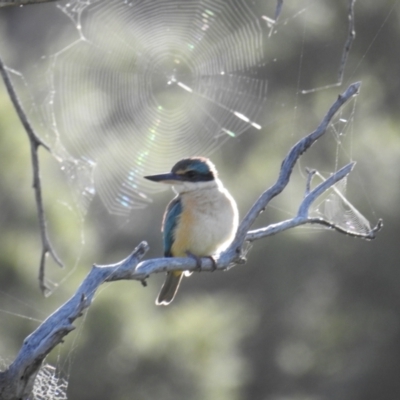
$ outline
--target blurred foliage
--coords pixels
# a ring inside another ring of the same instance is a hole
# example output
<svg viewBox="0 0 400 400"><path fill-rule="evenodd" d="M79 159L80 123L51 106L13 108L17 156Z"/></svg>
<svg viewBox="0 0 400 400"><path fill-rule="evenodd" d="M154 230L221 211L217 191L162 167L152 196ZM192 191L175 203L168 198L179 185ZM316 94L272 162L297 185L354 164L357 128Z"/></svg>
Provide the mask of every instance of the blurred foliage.
<svg viewBox="0 0 400 400"><path fill-rule="evenodd" d="M69 379L69 399L259 399L280 400L325 399L382 400L399 398L400 338L400 280L398 246L400 220L398 216L400 139L398 66L400 55L395 46L400 33L400 6L399 2L364 0L356 3L356 38L347 64L344 85L362 79L361 94L345 108L348 114L355 111L343 152L349 151L358 165L348 181L348 198L374 224L379 216L384 219L385 227L373 243L356 240L326 230L306 228L296 229L254 244L248 256L248 264L223 273L195 274L184 282L176 301L168 308L154 307L154 300L162 280L161 276L150 277L147 289L136 282L115 283L101 288L92 306L63 344L48 359ZM85 219L74 208L69 188L55 160L41 150L41 163L45 205L51 237L66 266L63 271L49 261L48 278L59 284L53 295L45 300L39 293L37 278L40 250L40 239L34 200L29 144L5 91L0 84L0 224L0 355L7 362L13 359L25 337L45 318L73 293L93 263L114 262L126 256L139 241L147 240L151 247L148 258L162 254L160 226L164 207L172 195L169 191L155 196L151 206L124 220L109 215L96 198ZM291 145L317 125L342 88L333 88L301 96L300 90L334 84L347 31L347 1L332 2L325 0L309 3L303 12L294 1L285 1L281 21L297 12L298 16L280 27L269 49L271 62L267 66L269 92L263 130L250 132L229 141L212 155L223 180L238 202L242 217L262 191L275 181L282 160ZM45 53L44 44L57 29L45 15L55 5L43 5L24 10L11 8L0 13L0 50L7 58L23 64L26 54L13 54L12 41L26 41L27 52ZM332 171L336 158L336 143L331 132L301 160L287 189L261 217L257 227L293 215L304 193L304 167L318 167L322 172ZM49 29L36 38L26 37L16 27L25 24L48 25Z"/></svg>

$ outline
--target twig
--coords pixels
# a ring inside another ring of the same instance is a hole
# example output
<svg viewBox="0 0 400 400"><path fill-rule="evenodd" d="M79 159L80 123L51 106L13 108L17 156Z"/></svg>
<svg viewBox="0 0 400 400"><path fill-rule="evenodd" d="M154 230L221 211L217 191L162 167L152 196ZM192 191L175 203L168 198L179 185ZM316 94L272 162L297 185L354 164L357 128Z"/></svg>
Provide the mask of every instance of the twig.
<svg viewBox="0 0 400 400"><path fill-rule="evenodd" d="M348 17L349 21L347 38L343 50L341 60L338 73L338 84L342 84L343 80L344 71L351 48L356 35L355 26L355 17L354 10L355 0L349 0Z"/></svg>
<svg viewBox="0 0 400 400"><path fill-rule="evenodd" d="M310 193L311 183L313 178L317 171L315 170L310 170L307 168L306 167L306 171L308 175L307 178L305 194L306 196Z"/></svg>
<svg viewBox="0 0 400 400"><path fill-rule="evenodd" d="M274 18L266 17L268 16L264 15L262 17L266 22L268 27L270 28L269 31L268 37L271 37L275 27L278 21L278 19L282 11L283 5L283 0L277 0L276 5L274 16Z"/></svg>
<svg viewBox="0 0 400 400"><path fill-rule="evenodd" d="M354 162L348 164L339 170L321 183L306 195L298 210L298 215L302 217L308 217L309 208L313 202L327 190L341 180L347 176L353 169L356 163Z"/></svg>
<svg viewBox="0 0 400 400"><path fill-rule="evenodd" d="M149 249L147 243L143 242L124 260L118 264L102 267L94 266L73 296L62 306L51 315L30 335L25 339L22 347L15 360L6 371L0 373L0 396L1 400L22 399L28 399L33 387L34 381L44 359L55 346L60 343L67 334L76 328L72 324L90 305L97 289L103 282L130 278L134 271L136 265Z"/></svg>
<svg viewBox="0 0 400 400"><path fill-rule="evenodd" d="M0 9L1 7L14 6L20 6L27 5L44 3L49 2L60 1L58 0L0 0Z"/></svg>
<svg viewBox="0 0 400 400"><path fill-rule="evenodd" d="M349 4L348 13L348 20L349 20L347 37L343 48L342 55L338 71L338 77L336 83L335 83L312 89L302 90L301 93L304 94L312 93L317 91L329 89L335 87L341 86L343 82L344 71L351 48L351 47L356 36L355 25L355 15L354 10L355 0L348 0Z"/></svg>
<svg viewBox="0 0 400 400"><path fill-rule="evenodd" d="M0 72L11 100L16 110L21 122L24 127L29 139L31 148L31 155L33 171L33 186L35 193L35 197L41 234L42 248L39 271L39 286L44 294L48 289L45 283L45 267L46 255L50 254L56 263L62 268L63 264L53 248L49 239L43 205L39 167L38 150L39 146L43 146L47 151L51 152L49 146L41 140L35 132L24 111L21 103L17 95L4 63L0 56Z"/></svg>
<svg viewBox="0 0 400 400"><path fill-rule="evenodd" d="M345 229L331 222L321 218L307 218L307 224L317 224L322 225L343 234L356 238L361 238L367 240L372 240L376 238L376 233L380 231L383 227L383 220L379 219L376 225L366 234L362 233L353 232Z"/></svg>
<svg viewBox="0 0 400 400"><path fill-rule="evenodd" d="M288 183L294 166L300 156L318 140L325 132L330 122L335 114L345 102L353 96L358 93L361 83L357 82L350 85L338 98L328 111L321 123L316 130L302 139L294 145L282 163L280 173L277 182L263 193L245 217L238 230L235 240L231 246L236 246L239 250L241 243L243 243L250 228L260 213L264 210L266 206L272 199L282 192Z"/></svg>
<svg viewBox="0 0 400 400"><path fill-rule="evenodd" d="M274 19L275 23L276 23L282 11L283 5L283 0L277 0L277 2L275 12Z"/></svg>
<svg viewBox="0 0 400 400"><path fill-rule="evenodd" d="M268 227L262 228L248 232L245 239L250 242L261 239L304 224L319 224L335 230L346 235L367 240L371 240L375 238L377 233L383 226L382 220L379 220L376 226L366 233L360 233L347 230L330 221L320 218L315 218L309 217L309 209L315 200L330 188L349 174L352 170L355 164L356 163L350 163L339 170L307 194L301 204L298 211L297 215L291 219L274 224L269 225Z"/></svg>

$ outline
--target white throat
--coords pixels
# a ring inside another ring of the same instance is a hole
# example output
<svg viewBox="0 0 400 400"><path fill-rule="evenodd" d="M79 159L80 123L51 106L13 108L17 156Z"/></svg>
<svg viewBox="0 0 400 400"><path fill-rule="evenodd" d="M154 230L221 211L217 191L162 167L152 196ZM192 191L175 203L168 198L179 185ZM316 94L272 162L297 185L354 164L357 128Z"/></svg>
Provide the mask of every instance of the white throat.
<svg viewBox="0 0 400 400"><path fill-rule="evenodd" d="M191 182L186 182L188 181L176 183L173 186L173 190L178 194L200 190L209 189L222 189L223 187L222 182L217 178L211 181Z"/></svg>

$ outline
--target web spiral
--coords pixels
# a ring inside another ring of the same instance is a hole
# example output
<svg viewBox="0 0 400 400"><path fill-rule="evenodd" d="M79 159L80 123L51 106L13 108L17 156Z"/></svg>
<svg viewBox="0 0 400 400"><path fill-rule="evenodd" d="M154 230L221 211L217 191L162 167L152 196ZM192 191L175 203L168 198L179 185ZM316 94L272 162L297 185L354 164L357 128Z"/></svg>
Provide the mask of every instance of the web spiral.
<svg viewBox="0 0 400 400"><path fill-rule="evenodd" d="M256 4L242 0L191 0L81 1L77 0L60 7L75 29L68 44L48 58L47 96L41 107L47 129L46 138L51 144L53 153L60 161L77 195L77 199L84 212L97 192L110 213L126 215L134 208L144 207L150 200L150 195L160 188L142 179L143 175L169 170L174 163L181 158L196 155L209 155L224 142L241 134L250 128L260 129L259 119L266 99L267 83L264 70L264 47L267 25L255 8Z"/></svg>

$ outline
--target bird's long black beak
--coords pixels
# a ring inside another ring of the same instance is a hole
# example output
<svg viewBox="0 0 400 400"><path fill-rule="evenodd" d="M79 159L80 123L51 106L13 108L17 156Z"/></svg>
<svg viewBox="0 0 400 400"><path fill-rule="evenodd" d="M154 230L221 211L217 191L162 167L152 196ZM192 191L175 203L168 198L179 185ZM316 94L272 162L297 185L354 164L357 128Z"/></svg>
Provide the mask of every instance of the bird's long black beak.
<svg viewBox="0 0 400 400"><path fill-rule="evenodd" d="M145 176L143 177L151 181L165 183L175 183L178 181L182 181L182 177L180 175L171 172L167 173Z"/></svg>

